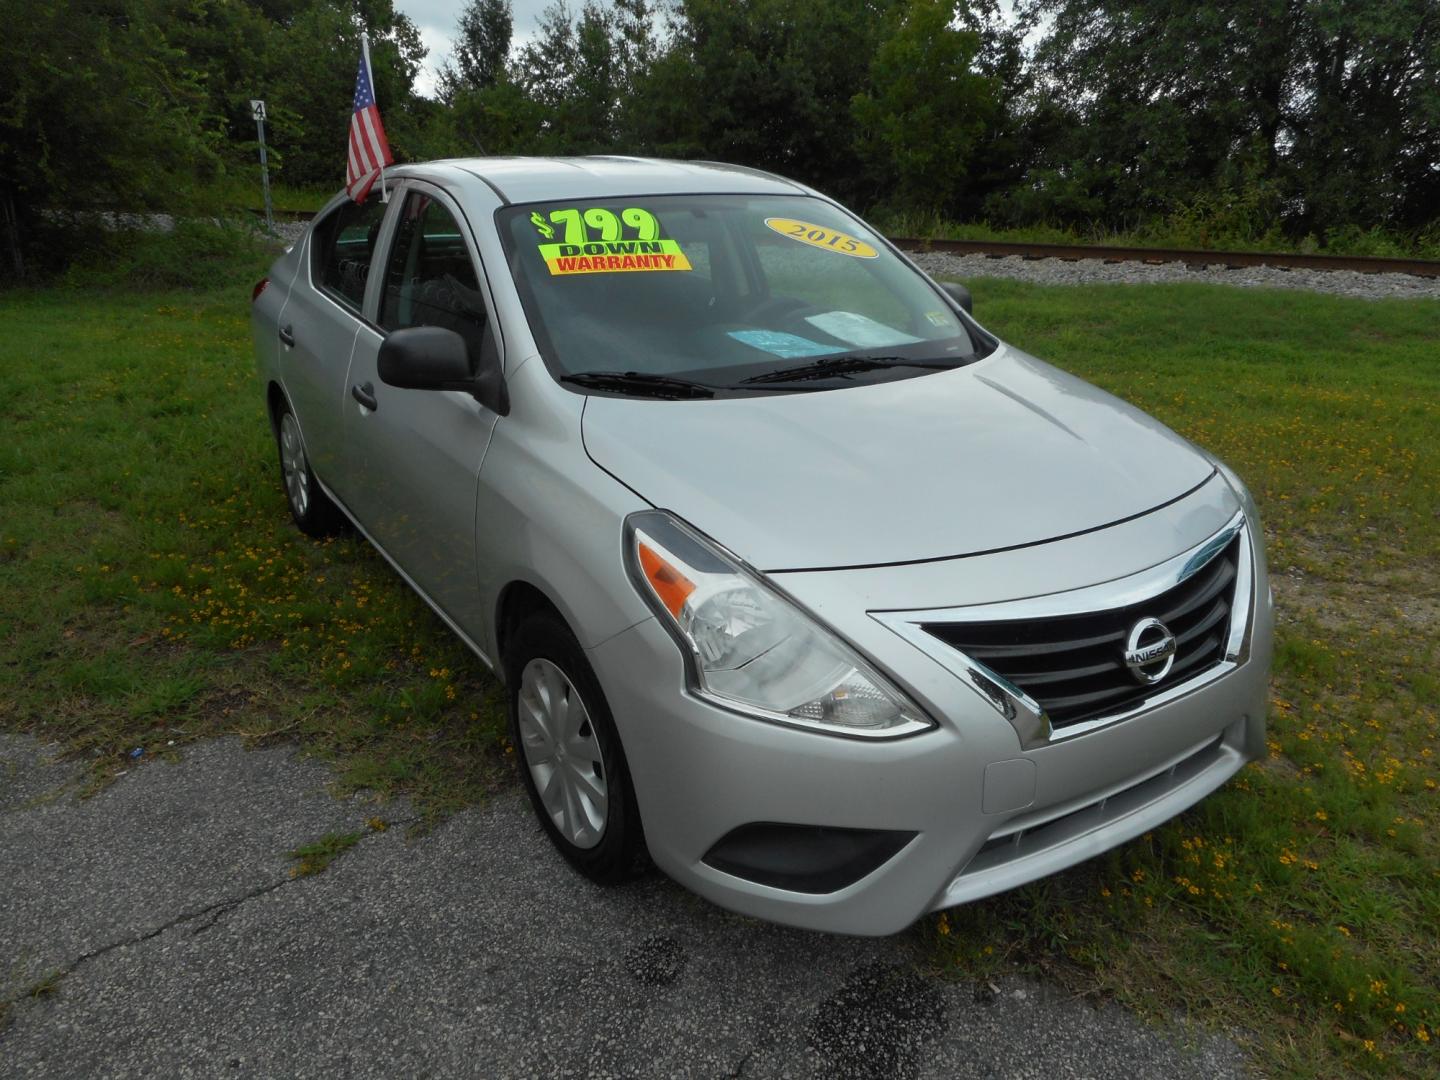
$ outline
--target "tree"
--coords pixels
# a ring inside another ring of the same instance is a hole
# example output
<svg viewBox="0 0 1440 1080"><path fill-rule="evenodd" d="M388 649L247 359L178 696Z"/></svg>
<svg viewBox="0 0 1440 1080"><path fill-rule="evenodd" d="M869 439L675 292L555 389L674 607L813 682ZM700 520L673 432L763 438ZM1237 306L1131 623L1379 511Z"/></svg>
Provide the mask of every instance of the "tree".
<svg viewBox="0 0 1440 1080"><path fill-rule="evenodd" d="M1434 0L1315 0L1300 7L1294 21L1295 92L1285 101L1283 119L1291 144L1281 151L1291 177L1291 188L1304 206L1302 225L1315 231L1381 225L1416 227L1440 219L1440 12Z"/></svg>
<svg viewBox="0 0 1440 1080"><path fill-rule="evenodd" d="M954 0L911 0L889 37L879 46L869 69L870 89L854 96L850 109L858 126L856 149L878 174L891 179L889 201L900 207L937 214L948 207L966 179L984 135L999 113L999 80L974 70L983 44L979 32L958 27Z"/></svg>
<svg viewBox="0 0 1440 1080"><path fill-rule="evenodd" d="M1202 207L1253 206L1255 216L1285 223L1293 234L1380 225L1413 227L1433 219L1440 197L1440 28L1434 0L1245 0L1199 5L1183 0L1029 0L1027 14L1050 24L1034 58L1041 77L1036 113L1045 116L1049 138L1032 140L1037 151L1028 183L1009 202L1028 202L1030 215L1060 209L1062 218L1087 208L1107 224L1122 225Z"/></svg>
<svg viewBox="0 0 1440 1080"><path fill-rule="evenodd" d="M666 154L721 159L781 172L843 196L856 194L858 177L853 156L854 125L849 108L850 98L866 81L869 63L896 3L890 0L680 0L670 14L668 46L649 71L634 104L641 142Z"/></svg>
<svg viewBox="0 0 1440 1080"><path fill-rule="evenodd" d="M516 81L540 111L540 122L534 134L534 152L550 154L581 154L603 152L614 149L615 117L625 85L619 71L616 33L619 25L613 12L591 0L587 1L576 18L563 0L558 0L543 11L537 36L520 51L516 67Z"/></svg>
<svg viewBox="0 0 1440 1080"><path fill-rule="evenodd" d="M297 13L277 48L279 62L267 92L287 119L266 128L283 161L281 175L291 183L339 188L343 184L345 139L352 113L356 69L361 51L360 34L369 32L376 97L396 159L404 160L417 123L410 113L414 81L425 51L414 23L394 9L392 0L315 0Z"/></svg>
<svg viewBox="0 0 1440 1080"><path fill-rule="evenodd" d="M205 94L205 122L221 136L232 157L253 161L256 131L248 100L265 96L278 71L279 48L286 30L255 4L215 2L197 3L192 0L154 0L162 33L168 45L184 58L184 62Z"/></svg>
<svg viewBox="0 0 1440 1080"><path fill-rule="evenodd" d="M555 0L540 14L535 37L519 50L514 69L515 81L538 103L553 112L558 111L564 100L577 57L574 18L565 0Z"/></svg>
<svg viewBox="0 0 1440 1080"><path fill-rule="evenodd" d="M58 6L45 0L19 0L8 7L5 32L0 38L0 69L5 72L4 90L0 92L0 216L6 276L24 277L32 241L47 212L80 208L138 208L162 205L173 199L176 180L188 180L216 166L216 139L205 128L206 97L186 58L166 42L157 6L144 0L86 0Z"/></svg>
<svg viewBox="0 0 1440 1080"><path fill-rule="evenodd" d="M643 98L643 93L662 50L662 42L655 33L657 9L649 0L614 0L611 24L611 38L617 97L612 123L615 147L624 153L639 153L645 150L646 119L637 111Z"/></svg>
<svg viewBox="0 0 1440 1080"><path fill-rule="evenodd" d="M502 74L491 86L478 90L464 90L456 94L447 111L452 123L455 141L449 152L456 155L475 154L503 155L536 153L546 120L546 110L507 75Z"/></svg>
<svg viewBox="0 0 1440 1080"><path fill-rule="evenodd" d="M505 74L510 54L513 32L513 18L510 0L472 0L462 12L458 26L458 35L452 46L452 60L440 71L439 86L441 99L448 102L461 90L479 91L494 86Z"/></svg>
<svg viewBox="0 0 1440 1080"><path fill-rule="evenodd" d="M1031 14L1050 19L1050 29L1036 52L1049 104L1061 114L1051 133L1059 138L1042 153L1034 178L1055 205L1092 208L1109 226L1131 226L1192 202L1214 188L1222 173L1261 131L1276 131L1276 99L1288 95L1287 11L1300 0L1240 0L1222 5L1198 5L1182 0L1037 0Z"/></svg>

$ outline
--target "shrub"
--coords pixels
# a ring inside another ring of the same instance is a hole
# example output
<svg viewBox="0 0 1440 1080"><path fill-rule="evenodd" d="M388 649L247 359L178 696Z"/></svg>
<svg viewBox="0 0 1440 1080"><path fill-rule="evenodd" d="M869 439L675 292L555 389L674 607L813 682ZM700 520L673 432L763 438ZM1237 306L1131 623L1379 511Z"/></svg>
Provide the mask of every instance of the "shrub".
<svg viewBox="0 0 1440 1080"><path fill-rule="evenodd" d="M77 232L74 221L69 229L60 230L60 246L70 254L56 274L62 284L72 287L209 288L217 283L261 276L278 251L278 242L247 222L189 218L176 220L169 229L158 227L160 220L145 223L153 227L141 229L134 220L99 222L93 217L87 227Z"/></svg>

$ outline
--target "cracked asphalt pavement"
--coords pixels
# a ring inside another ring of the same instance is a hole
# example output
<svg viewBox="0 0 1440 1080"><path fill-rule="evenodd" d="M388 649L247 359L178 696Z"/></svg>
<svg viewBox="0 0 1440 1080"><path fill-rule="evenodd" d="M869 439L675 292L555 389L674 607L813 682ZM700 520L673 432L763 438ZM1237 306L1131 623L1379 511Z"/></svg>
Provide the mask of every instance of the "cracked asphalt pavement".
<svg viewBox="0 0 1440 1080"><path fill-rule="evenodd" d="M549 847L516 786L418 838L402 827L372 832L316 877L291 878L288 851L329 833L363 830L376 805L329 795L327 769L284 748L248 751L233 739L188 746L180 763L146 762L89 800L73 796L77 771L31 738L0 734L0 1004L0 1076L207 1076L768 1077L1215 1077L1243 1075L1245 1059L1233 1042L1182 1026L1154 1027L1113 1005L1099 1008L1017 977L980 999L972 985L938 979L920 970L911 939L850 940L778 927L725 913L654 874L620 889L598 889L572 873ZM407 817L407 807L392 803L378 810L391 823Z"/></svg>

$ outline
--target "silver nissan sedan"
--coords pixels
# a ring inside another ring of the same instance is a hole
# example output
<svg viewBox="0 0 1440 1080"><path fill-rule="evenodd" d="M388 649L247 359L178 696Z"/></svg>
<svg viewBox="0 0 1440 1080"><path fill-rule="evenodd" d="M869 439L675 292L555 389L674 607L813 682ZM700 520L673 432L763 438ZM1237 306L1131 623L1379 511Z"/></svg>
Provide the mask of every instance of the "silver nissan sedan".
<svg viewBox="0 0 1440 1080"><path fill-rule="evenodd" d="M387 197L333 200L256 288L251 319L289 509L300 529L318 536L350 521L504 682L520 773L545 833L577 870L602 883L622 880L650 860L686 887L732 910L796 926L869 936L897 932L922 915L1049 875L1141 834L1197 802L1263 751L1273 616L1258 517L1245 486L1225 465L1131 406L1006 344L974 321L964 287L934 282L864 222L819 192L770 174L713 163L601 158L452 160L390 169Z"/></svg>

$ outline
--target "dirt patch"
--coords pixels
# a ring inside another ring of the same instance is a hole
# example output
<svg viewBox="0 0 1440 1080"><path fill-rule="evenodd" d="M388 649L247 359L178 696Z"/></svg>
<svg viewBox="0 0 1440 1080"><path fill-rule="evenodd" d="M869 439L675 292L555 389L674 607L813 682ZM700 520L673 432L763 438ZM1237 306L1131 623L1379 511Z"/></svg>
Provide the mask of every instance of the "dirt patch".
<svg viewBox="0 0 1440 1080"><path fill-rule="evenodd" d="M209 696L200 707L199 712L202 717L213 720L227 718L238 711L247 710L254 703L255 697L250 691L234 688L230 688Z"/></svg>
<svg viewBox="0 0 1440 1080"><path fill-rule="evenodd" d="M1429 562L1404 556L1389 548L1375 552L1379 557L1371 560L1317 538L1297 537L1290 542L1298 557L1283 571L1272 574L1271 581L1276 597L1278 619L1283 622L1312 621L1329 631L1360 627L1381 627L1433 637L1440 636L1440 568Z"/></svg>

